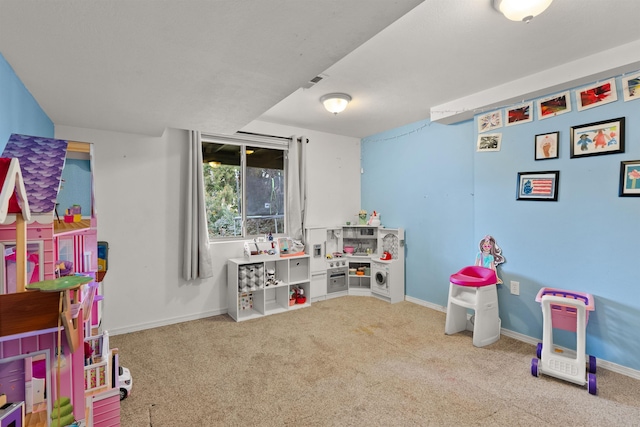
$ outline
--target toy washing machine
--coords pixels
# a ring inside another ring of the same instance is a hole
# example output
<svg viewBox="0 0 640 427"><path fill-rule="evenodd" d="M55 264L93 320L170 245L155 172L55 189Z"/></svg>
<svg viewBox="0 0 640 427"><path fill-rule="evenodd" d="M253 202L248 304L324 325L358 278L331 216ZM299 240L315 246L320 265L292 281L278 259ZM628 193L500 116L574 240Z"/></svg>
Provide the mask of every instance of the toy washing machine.
<svg viewBox="0 0 640 427"><path fill-rule="evenodd" d="M391 303L395 303L404 300L404 277L402 269L402 260L391 260L387 261L379 260L372 260L371 267L371 275L372 279L371 290L372 294Z"/></svg>

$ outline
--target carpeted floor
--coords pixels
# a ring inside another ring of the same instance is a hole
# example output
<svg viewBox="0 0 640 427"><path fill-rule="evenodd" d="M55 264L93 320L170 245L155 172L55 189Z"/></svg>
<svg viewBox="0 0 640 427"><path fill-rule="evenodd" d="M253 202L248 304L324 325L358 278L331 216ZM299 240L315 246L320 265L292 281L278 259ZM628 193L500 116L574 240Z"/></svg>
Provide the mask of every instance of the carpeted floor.
<svg viewBox="0 0 640 427"><path fill-rule="evenodd" d="M640 381L603 369L597 371L598 396L589 395L587 389L549 376L533 377L530 373L531 358L536 356L534 346L503 336L497 343L481 348L472 347L470 331L450 336L444 334L445 314L406 301L392 305L374 298L349 296L315 303L308 308L238 323L226 315L111 337L111 347L119 348L121 364L131 370L134 383L132 395L121 403L121 426L126 427L229 426L620 426L640 426Z"/></svg>

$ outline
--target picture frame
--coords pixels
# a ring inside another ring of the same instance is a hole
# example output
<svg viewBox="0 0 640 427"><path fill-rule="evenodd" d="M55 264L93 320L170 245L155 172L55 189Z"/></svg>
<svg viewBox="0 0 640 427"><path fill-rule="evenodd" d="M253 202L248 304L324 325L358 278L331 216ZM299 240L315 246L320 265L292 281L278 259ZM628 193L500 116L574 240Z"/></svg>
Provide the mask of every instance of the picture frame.
<svg viewBox="0 0 640 427"><path fill-rule="evenodd" d="M559 157L559 137L560 131L535 135L534 142L534 156L535 160L542 160L555 159Z"/></svg>
<svg viewBox="0 0 640 427"><path fill-rule="evenodd" d="M588 86L576 90L576 102L578 111L582 111L588 109L596 107L617 101L617 92L615 78L611 78L611 79Z"/></svg>
<svg viewBox="0 0 640 427"><path fill-rule="evenodd" d="M564 91L566 92L559 93L539 99L536 103L538 120L554 117L571 111L571 96L570 91Z"/></svg>
<svg viewBox="0 0 640 427"><path fill-rule="evenodd" d="M482 134L478 135L477 144L477 152L491 152L500 151L501 145L502 133L492 133L490 134Z"/></svg>
<svg viewBox="0 0 640 427"><path fill-rule="evenodd" d="M533 121L533 102L527 102L506 109L506 119L505 126L511 126L531 122Z"/></svg>
<svg viewBox="0 0 640 427"><path fill-rule="evenodd" d="M621 77L622 86L623 98L625 102L637 99L640 99L640 72L629 75Z"/></svg>
<svg viewBox="0 0 640 427"><path fill-rule="evenodd" d="M478 133L486 132L494 130L503 126L502 114L502 110L494 111L480 115L477 122L478 128Z"/></svg>
<svg viewBox="0 0 640 427"><path fill-rule="evenodd" d="M517 177L517 193L516 200L545 201L558 201L559 171L537 171L535 172L518 172Z"/></svg>
<svg viewBox="0 0 640 427"><path fill-rule="evenodd" d="M640 160L633 160L629 161L622 161L620 168L620 176L619 197L640 197Z"/></svg>
<svg viewBox="0 0 640 427"><path fill-rule="evenodd" d="M570 158L574 158L617 153L624 153L625 149L625 117L618 118L571 127L570 132Z"/></svg>

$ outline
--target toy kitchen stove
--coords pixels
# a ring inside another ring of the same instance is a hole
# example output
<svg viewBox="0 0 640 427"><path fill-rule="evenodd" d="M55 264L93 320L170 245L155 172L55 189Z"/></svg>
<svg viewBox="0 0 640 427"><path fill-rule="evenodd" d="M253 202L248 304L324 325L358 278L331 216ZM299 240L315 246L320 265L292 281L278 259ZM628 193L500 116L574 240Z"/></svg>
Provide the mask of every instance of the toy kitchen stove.
<svg viewBox="0 0 640 427"><path fill-rule="evenodd" d="M348 262L342 253L337 253L337 252L332 255L333 257L327 259L327 293L329 294L348 291L348 284L347 280L348 270Z"/></svg>
<svg viewBox="0 0 640 427"><path fill-rule="evenodd" d="M348 263L347 258L343 254L338 252L334 252L331 256L333 257L331 258L327 258L327 269L342 267L347 267Z"/></svg>

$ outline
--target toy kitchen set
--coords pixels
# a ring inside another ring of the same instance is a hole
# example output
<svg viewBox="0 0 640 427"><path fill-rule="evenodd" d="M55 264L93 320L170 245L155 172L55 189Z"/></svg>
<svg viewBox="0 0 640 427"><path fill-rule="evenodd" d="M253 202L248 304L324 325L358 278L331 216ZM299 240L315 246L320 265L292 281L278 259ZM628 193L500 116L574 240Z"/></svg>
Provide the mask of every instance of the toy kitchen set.
<svg viewBox="0 0 640 427"><path fill-rule="evenodd" d="M312 301L348 295L374 296L392 303L403 301L405 296L404 269L404 229L389 229L373 225L348 225L336 227L319 227L306 229L306 249L310 257L311 279L311 292L310 297Z"/></svg>

